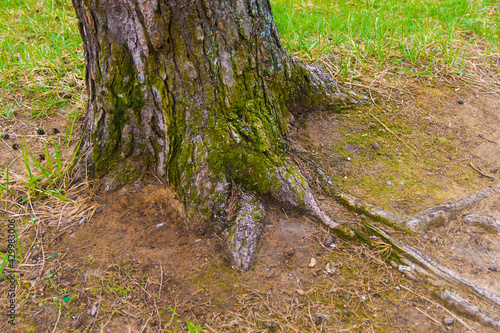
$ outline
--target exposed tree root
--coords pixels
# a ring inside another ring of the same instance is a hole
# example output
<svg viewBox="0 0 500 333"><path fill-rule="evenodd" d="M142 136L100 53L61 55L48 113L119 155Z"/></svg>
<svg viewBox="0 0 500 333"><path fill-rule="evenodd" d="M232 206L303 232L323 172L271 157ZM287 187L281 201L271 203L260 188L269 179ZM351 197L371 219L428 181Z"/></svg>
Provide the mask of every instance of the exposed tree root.
<svg viewBox="0 0 500 333"><path fill-rule="evenodd" d="M255 256L259 239L263 230L262 225L265 214L264 207L258 198L254 193L239 191L239 208L235 219L226 232L228 246L228 250L232 257L234 265L237 269L246 270L250 267L251 263ZM335 228L340 225L335 222L323 211L319 207L308 184L303 177L299 170L293 166L287 164L287 168L283 167L277 168L273 179L277 185L272 189L271 194L278 201L288 206L303 209L305 213L317 218L326 225Z"/></svg>
<svg viewBox="0 0 500 333"><path fill-rule="evenodd" d="M232 257L237 268L247 270L255 256L259 238L262 232L262 223L264 216L264 207L258 198L252 193L244 192L240 194L239 203L241 207L238 210L236 218L233 225L227 230L228 244L228 250Z"/></svg>
<svg viewBox="0 0 500 333"><path fill-rule="evenodd" d="M472 214L468 214L463 217L465 222L477 225L482 227L487 231L500 232L500 220L492 218L493 217L482 215Z"/></svg>
<svg viewBox="0 0 500 333"><path fill-rule="evenodd" d="M492 293L486 288L478 285L455 272L441 265L437 261L413 247L397 239L383 230L367 222L362 225L366 228L362 231L345 227L338 228L336 232L340 237L348 239L352 241L361 241L371 247L376 247L382 241L392 246L392 252L389 257L391 261L396 261L405 266L399 266L401 271L411 279L415 279L417 275L424 278L436 288L435 295L445 304L450 305L455 311L484 324L500 330L500 317L497 312L490 310L500 308L500 297ZM473 295L475 304L459 294Z"/></svg>
<svg viewBox="0 0 500 333"><path fill-rule="evenodd" d="M455 309L462 314L469 317L473 318L477 321L483 324L494 328L500 331L500 320L493 319L488 315L482 311L479 307L473 304L468 300L455 293L451 292L448 290L440 291L442 290L436 290L436 295L445 303L449 306Z"/></svg>
<svg viewBox="0 0 500 333"><path fill-rule="evenodd" d="M443 266L426 254L396 238L366 220L361 231L347 225L342 225L336 228L335 233L340 237L352 241L361 242L372 248L379 246L381 241L389 245L392 249L387 260L392 263L411 279L425 278L432 285L436 288L435 294L442 304L451 307L457 312L485 325L500 330L500 316L497 309L500 308L500 296L493 294L490 290L467 279L454 271ZM363 201L351 195L337 192L329 185L325 176L314 160L306 156L300 156L315 167L315 171L320 178L323 189L331 194L342 204L355 211L392 227L418 231L447 222L456 217L464 210L472 207L481 201L491 196L498 190L498 186L486 189L468 196L462 197L431 207L411 216L400 216L381 208ZM465 216L465 222L476 223L494 230L498 230L500 222L490 217L471 214ZM473 301L470 300L463 295L473 295Z"/></svg>
<svg viewBox="0 0 500 333"><path fill-rule="evenodd" d="M308 183L303 177L298 168L292 166L292 173L284 168L277 168L275 178L279 184L273 194L273 196L283 203L293 207L301 208L305 210L305 212L317 218L324 223L324 224L333 228L337 227L339 224L335 222L323 211L319 208Z"/></svg>
<svg viewBox="0 0 500 333"><path fill-rule="evenodd" d="M441 204L425 209L413 215L401 216L390 212L374 205L366 203L351 195L343 193L337 193L336 196L341 202L352 209L377 220L381 220L415 231L423 230L440 225L444 225L450 220L454 218L464 210L469 208L481 201L489 197L495 193L495 188L487 188L485 190ZM482 223L494 227L498 227L498 220L490 219L471 217L471 222L478 223Z"/></svg>
<svg viewBox="0 0 500 333"><path fill-rule="evenodd" d="M492 188L488 188L482 191L467 196L458 198L453 200L424 210L414 215L405 218L404 222L407 227L412 230L420 230L439 225L445 225L450 220L454 218L464 210L491 196L496 191Z"/></svg>

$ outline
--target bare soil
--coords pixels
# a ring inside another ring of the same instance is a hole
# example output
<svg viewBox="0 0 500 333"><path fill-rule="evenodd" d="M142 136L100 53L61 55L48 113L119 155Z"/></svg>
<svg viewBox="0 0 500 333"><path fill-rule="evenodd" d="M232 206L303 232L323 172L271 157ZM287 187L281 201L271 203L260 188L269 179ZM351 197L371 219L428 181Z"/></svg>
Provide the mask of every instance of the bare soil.
<svg viewBox="0 0 500 333"><path fill-rule="evenodd" d="M265 231L255 263L248 272L240 272L232 268L224 248L225 244L216 227L190 223L185 219L181 204L170 187L152 177L149 184L126 187L114 193L103 193L98 184L91 185L87 193L99 207L91 219L69 224L47 224L23 229L22 248L26 259L19 268L18 307L17 325L11 326L2 318L0 332L181 332L190 330L188 325L198 325L211 332L428 332L489 332L494 330L453 313L435 299L432 288L422 279L412 280L385 261L389 251L384 243L375 249L336 238L331 230L302 214L268 201ZM376 105L362 105L343 114L315 113L298 120L294 143L298 150L313 156L338 190L351 193L368 202L400 214L410 214L436 204L498 184L498 173L494 169L500 166L499 96L462 85L437 80L429 84L398 82L389 99L370 90L364 92L373 96ZM500 263L500 235L468 224L460 217L442 225L415 235L397 232L398 236L436 259L442 264L500 295L500 269L492 270L492 263ZM40 123L12 122L1 129L12 136L1 143L1 163L12 163L12 171L23 173L21 152L11 147L30 132L30 146L41 151L48 137L36 133L37 128L51 129L64 126L53 119L42 119ZM346 209L315 186L320 205L336 221L357 227L364 218ZM500 218L500 197L498 193L469 212ZM304 169L314 187L317 182L313 169ZM6 303L1 301L4 314Z"/></svg>

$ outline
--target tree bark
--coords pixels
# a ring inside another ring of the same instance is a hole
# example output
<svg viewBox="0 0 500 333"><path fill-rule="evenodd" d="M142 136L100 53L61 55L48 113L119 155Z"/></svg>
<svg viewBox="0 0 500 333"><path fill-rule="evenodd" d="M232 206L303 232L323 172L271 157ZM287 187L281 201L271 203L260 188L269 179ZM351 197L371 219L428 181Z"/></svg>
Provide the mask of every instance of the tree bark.
<svg viewBox="0 0 500 333"><path fill-rule="evenodd" d="M228 228L228 245L238 266L247 268L252 257L263 217L263 207L259 199L263 195L268 195L292 206L303 208L332 226L336 225L318 208L305 179L287 153L290 147L286 137L295 116L311 110L323 110L347 105L351 99L332 79L314 67L305 65L288 55L281 44L268 0L184 0L73 0L85 51L88 101L81 147L82 167L93 177L105 178L106 188L111 189L141 178L150 167L172 183L184 204L189 219L193 221L218 221Z"/></svg>

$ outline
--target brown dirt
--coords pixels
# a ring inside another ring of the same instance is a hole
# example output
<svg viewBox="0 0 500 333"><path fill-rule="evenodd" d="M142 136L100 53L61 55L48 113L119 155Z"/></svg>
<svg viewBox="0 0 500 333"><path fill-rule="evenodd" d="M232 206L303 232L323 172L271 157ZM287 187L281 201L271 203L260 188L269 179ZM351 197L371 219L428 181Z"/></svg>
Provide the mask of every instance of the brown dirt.
<svg viewBox="0 0 500 333"><path fill-rule="evenodd" d="M386 263L387 248L382 244L375 250L335 238L331 246L328 240L332 231L296 211L292 211L268 201L265 232L253 267L247 272L238 272L232 268L224 251L224 242L215 230L186 222L181 205L170 187L152 180L149 185L124 188L114 193L102 193L97 186L92 199L100 206L91 220L69 226L43 226L27 230L22 243L26 258L20 274L18 326L12 327L2 318L0 331L37 332L161 332L188 331L188 322L195 323L213 332L345 332L349 331L370 332L465 332L472 328L480 333L492 330L459 316L451 326L443 325L443 319L452 315L433 298L432 289L423 281L411 280ZM323 169L339 189L355 194L368 202L402 214L418 211L434 204L498 183L498 176L489 170L500 166L499 145L486 140L500 142L498 96L438 83L429 85L409 86L394 92L389 100L379 96L378 106L363 105L347 114L315 113L299 121L301 125L296 136L296 145L316 157ZM500 294L499 273L488 269L492 260L499 260L500 246L499 235L468 225L459 217L448 224L405 239L456 271ZM364 218L347 210L316 188L320 204L334 219L355 226ZM499 195L478 206L474 212L499 218ZM5 149L18 138L1 146L2 163L20 160L20 152ZM23 133L21 121L11 123L7 132L25 135L39 125L34 123ZM492 177L494 181L482 176L469 166L469 161ZM44 128L62 127L54 120L42 120ZM40 145L40 138L35 137L32 146ZM374 140L380 145L379 149L371 149ZM416 156L402 141L416 150ZM317 261L314 267L309 267L313 258ZM333 272L327 274L327 263ZM391 134L381 123L391 129Z"/></svg>

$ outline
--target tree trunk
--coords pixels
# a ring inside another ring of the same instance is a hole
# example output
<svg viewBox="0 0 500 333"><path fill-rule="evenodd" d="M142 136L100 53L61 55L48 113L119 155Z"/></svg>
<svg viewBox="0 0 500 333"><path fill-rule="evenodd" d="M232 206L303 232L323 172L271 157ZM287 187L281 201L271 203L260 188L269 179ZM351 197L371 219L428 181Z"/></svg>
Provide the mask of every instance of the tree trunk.
<svg viewBox="0 0 500 333"><path fill-rule="evenodd" d="M287 155L288 148L287 135L294 116L310 110L333 108L348 103L347 95L324 73L311 66L305 65L288 55L281 45L268 0L108 0L73 0L85 51L88 101L81 148L82 164L91 176L104 178L108 190L139 179L151 168L172 183L184 204L189 219L193 221L216 221L228 228L228 245L238 267L247 268L253 255L264 214L259 198L264 194L290 205L303 208L330 225L336 226L317 206L305 179L296 165Z"/></svg>

